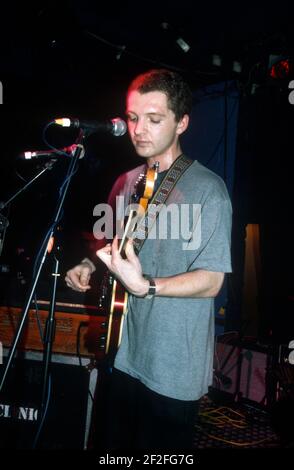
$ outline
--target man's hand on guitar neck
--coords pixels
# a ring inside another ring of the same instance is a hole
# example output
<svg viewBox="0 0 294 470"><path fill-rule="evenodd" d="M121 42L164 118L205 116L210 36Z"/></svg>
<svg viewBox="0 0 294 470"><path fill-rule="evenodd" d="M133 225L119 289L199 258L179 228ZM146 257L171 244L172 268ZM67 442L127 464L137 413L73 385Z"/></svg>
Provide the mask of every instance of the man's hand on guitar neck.
<svg viewBox="0 0 294 470"><path fill-rule="evenodd" d="M81 263L68 271L67 271L65 279L67 286L79 292L85 292L91 288L89 284L90 279L92 274L96 269L93 263L89 260L86 257Z"/></svg>
<svg viewBox="0 0 294 470"><path fill-rule="evenodd" d="M102 260L117 280L121 282L129 293L139 297L144 297L148 292L150 282L143 277L141 264L139 258L136 256L131 239L127 242L125 249L126 258L124 259L121 255L118 248L118 239L115 237L112 244L108 244L103 248L96 252L97 256Z"/></svg>

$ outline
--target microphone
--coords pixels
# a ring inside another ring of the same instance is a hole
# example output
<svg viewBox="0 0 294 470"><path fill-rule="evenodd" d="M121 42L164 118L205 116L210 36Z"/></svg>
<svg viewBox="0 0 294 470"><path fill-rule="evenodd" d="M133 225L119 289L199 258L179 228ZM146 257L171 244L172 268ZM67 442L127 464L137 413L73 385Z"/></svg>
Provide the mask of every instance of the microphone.
<svg viewBox="0 0 294 470"><path fill-rule="evenodd" d="M31 160L31 159L47 157L53 158L61 154L58 152L72 153L72 155L77 145L73 143L73 145L58 150L54 150L34 151L26 151L18 155L18 158L22 160Z"/></svg>
<svg viewBox="0 0 294 470"><path fill-rule="evenodd" d="M82 128L90 133L94 133L100 131L108 132L112 133L116 137L124 135L126 133L127 127L126 122L119 118L115 118L109 121L100 122L94 121L81 121L75 118L74 119L66 118L59 118L54 120L54 123L63 127Z"/></svg>

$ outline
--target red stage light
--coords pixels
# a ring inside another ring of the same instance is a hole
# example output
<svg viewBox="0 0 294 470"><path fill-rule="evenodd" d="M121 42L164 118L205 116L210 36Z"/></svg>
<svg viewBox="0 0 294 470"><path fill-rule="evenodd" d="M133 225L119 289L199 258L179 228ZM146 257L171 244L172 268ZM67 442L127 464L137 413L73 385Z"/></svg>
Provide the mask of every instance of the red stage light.
<svg viewBox="0 0 294 470"><path fill-rule="evenodd" d="M274 79L281 79L288 78L290 74L292 67L290 62L289 59L284 59L277 62L271 66L270 71L270 77Z"/></svg>

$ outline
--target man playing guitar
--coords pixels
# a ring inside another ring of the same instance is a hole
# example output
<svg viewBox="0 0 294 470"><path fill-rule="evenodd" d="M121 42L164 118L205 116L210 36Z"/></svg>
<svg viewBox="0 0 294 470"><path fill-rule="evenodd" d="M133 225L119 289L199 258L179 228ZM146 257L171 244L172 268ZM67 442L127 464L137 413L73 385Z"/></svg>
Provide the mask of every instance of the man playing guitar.
<svg viewBox="0 0 294 470"><path fill-rule="evenodd" d="M212 382L212 363L214 344L214 299L222 285L225 273L231 271L230 248L231 224L231 203L223 180L195 160L185 169L168 194L165 206L179 215L178 220L181 227L177 236L173 236L174 219L167 217L164 237L159 227L161 211L138 253L133 237L128 238L122 255L118 237L97 252L98 257L128 293L126 313L120 344L114 361L109 394L106 399L108 408L108 422L106 426L104 446L109 449L180 449L193 447L194 428L199 406L199 399L208 392L208 387ZM156 69L135 77L128 90L127 103L128 132L138 155L146 159L147 169L159 163L157 186L173 177L174 167L183 156L179 139L188 126L192 103L192 94L189 87L178 73L163 69ZM87 259L66 273L66 282L69 287L84 292L90 288L89 281L95 265ZM142 170L142 166L121 176L112 191L110 199L119 193L129 197L139 174ZM192 220L184 210L184 206L190 210L196 205L201 208L201 216ZM199 243L193 244L193 235L198 229ZM189 240L183 234L187 228L191 236Z"/></svg>

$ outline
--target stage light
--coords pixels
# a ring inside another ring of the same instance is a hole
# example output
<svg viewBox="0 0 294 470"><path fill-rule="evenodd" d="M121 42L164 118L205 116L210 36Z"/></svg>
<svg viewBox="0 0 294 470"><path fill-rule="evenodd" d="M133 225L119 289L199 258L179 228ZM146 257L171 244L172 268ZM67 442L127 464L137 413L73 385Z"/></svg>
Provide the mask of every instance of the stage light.
<svg viewBox="0 0 294 470"><path fill-rule="evenodd" d="M232 68L233 72L237 73L241 73L242 69L242 65L240 61L234 60L232 66Z"/></svg>
<svg viewBox="0 0 294 470"><path fill-rule="evenodd" d="M269 76L274 79L284 79L289 78L290 74L293 72L293 68L291 60L287 57L286 57L271 55L269 59Z"/></svg>
<svg viewBox="0 0 294 470"><path fill-rule="evenodd" d="M163 22L161 23L161 27L165 32L165 33L169 35L171 39L171 41L173 41L179 46L182 51L186 53L190 50L190 46L186 40L182 37L176 28L175 28L167 22Z"/></svg>
<svg viewBox="0 0 294 470"><path fill-rule="evenodd" d="M212 57L212 63L214 66L221 67L222 63L222 57L218 54L213 54Z"/></svg>
<svg viewBox="0 0 294 470"><path fill-rule="evenodd" d="M190 48L189 44L181 37L178 37L176 40L176 42L179 46L184 52L188 52Z"/></svg>

